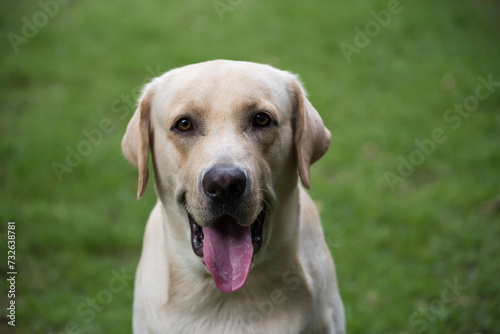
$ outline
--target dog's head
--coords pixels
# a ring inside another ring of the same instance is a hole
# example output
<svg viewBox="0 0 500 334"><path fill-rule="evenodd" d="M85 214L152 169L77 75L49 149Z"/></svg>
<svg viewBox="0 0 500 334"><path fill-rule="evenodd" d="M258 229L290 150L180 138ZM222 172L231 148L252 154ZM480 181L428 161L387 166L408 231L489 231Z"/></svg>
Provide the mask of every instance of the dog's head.
<svg viewBox="0 0 500 334"><path fill-rule="evenodd" d="M309 187L309 167L327 151L331 138L318 113L307 99L304 90L296 77L288 72L278 70L270 66L251 63L219 60L192 65L170 71L146 85L140 98L139 105L128 126L122 144L124 155L139 171L138 198L144 194L148 179L148 153L152 152L156 191L165 207L177 210L190 230L192 250L206 264L218 288L223 291L236 291L245 284L253 259L266 238L267 224L279 199L296 190L298 173L305 187Z"/></svg>

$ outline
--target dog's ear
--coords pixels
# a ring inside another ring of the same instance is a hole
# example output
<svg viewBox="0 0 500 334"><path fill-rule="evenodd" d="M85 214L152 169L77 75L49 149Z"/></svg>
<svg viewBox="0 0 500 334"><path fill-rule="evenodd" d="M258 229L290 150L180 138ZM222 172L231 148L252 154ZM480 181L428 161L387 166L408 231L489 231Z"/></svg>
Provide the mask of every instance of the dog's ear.
<svg viewBox="0 0 500 334"><path fill-rule="evenodd" d="M149 175L148 166L148 162L150 145L149 141L150 129L150 116L152 105L152 100L154 93L153 83L149 83L145 87L138 102L138 106L128 125L124 136L121 143L123 152L125 156L138 170L139 175L138 180L137 198L141 198L146 190Z"/></svg>
<svg viewBox="0 0 500 334"><path fill-rule="evenodd" d="M295 76L292 80L292 88L295 99L295 144L298 163L298 168L300 177L304 186L309 189L310 185L310 166L324 155L330 146L331 139L331 135L329 131L325 126L319 114L309 101L303 88L298 79Z"/></svg>

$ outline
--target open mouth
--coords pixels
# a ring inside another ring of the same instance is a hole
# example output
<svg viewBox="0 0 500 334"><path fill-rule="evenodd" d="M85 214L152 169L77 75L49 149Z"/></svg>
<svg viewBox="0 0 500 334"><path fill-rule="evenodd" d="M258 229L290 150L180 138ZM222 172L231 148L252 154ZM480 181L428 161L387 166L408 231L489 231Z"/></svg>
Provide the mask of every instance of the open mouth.
<svg viewBox="0 0 500 334"><path fill-rule="evenodd" d="M203 227L197 224L192 215L188 213L189 223L190 223L192 248L195 254L200 257L203 257L204 235L203 231ZM257 218L251 226L251 233L253 249L253 253L255 254L259 251L262 244L263 227L266 215L266 213L263 208ZM224 215L217 219L217 221L223 220L224 217L228 220L235 220L231 223L237 224L237 220L227 215Z"/></svg>
<svg viewBox="0 0 500 334"><path fill-rule="evenodd" d="M191 232L191 241L193 250L196 255L203 258L205 264L211 273L217 287L224 292L232 292L241 289L246 282L253 259L253 255L260 250L262 243L263 228L266 216L266 212L263 208L252 225L248 226L241 226L236 219L229 215L223 215L216 219L213 225L209 227L203 227L197 224L192 215L188 213Z"/></svg>

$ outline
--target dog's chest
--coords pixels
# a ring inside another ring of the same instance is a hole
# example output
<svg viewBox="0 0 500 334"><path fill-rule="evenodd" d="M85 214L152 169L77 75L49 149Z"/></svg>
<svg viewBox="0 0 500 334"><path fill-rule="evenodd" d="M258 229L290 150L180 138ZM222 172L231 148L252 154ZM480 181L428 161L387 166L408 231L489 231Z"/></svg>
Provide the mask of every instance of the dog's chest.
<svg viewBox="0 0 500 334"><path fill-rule="evenodd" d="M165 321L161 327L170 329L169 333L200 333L209 334L232 333L237 334L288 333L301 333L306 328L310 328L311 317L319 317L315 321L320 323L320 315L310 314L311 297L305 288L301 289L292 285L284 285L268 291L246 289L233 295L222 295L217 291L210 291L208 295L201 294L194 298L182 302L178 301L167 303L162 311L165 312L162 317Z"/></svg>

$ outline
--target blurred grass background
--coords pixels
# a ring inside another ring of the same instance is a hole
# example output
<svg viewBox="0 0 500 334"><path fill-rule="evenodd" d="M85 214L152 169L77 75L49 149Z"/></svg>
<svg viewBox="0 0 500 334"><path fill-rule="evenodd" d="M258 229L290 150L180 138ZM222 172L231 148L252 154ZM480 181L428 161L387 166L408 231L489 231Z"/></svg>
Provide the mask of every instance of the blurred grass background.
<svg viewBox="0 0 500 334"><path fill-rule="evenodd" d="M126 0L121 2L77 1L59 5L42 25L44 8L37 1L0 2L1 52L0 192L1 250L5 253L7 220L17 221L17 312L16 333L127 333L131 331L133 275L139 257L145 221L156 200L151 185L144 199L136 201L136 172L121 155L120 141L134 108L130 103L146 79L175 67L211 59L224 58L267 63L300 74L312 101L333 133L333 144L328 154L313 167L311 194L320 208L326 236L335 258L341 292L345 303L348 333L500 333L500 204L500 85L455 130L442 119L446 111L475 93L479 75L500 83L500 3L486 0L401 1L402 10L348 61L339 46L343 41L354 46L355 26L363 30L374 12L387 9L388 1L200 1L168 2ZM385 173L397 175L401 157L407 160L418 148L414 141L430 138L434 129L442 128L446 137L412 174L390 187ZM53 162L65 163L68 148L76 150L88 131L99 129L101 120L108 119L112 127L71 172L64 173L60 183L52 167ZM33 22L34 16L41 27L15 50L8 38L10 32L22 36L26 20ZM1 333L14 332L6 324L6 283L2 278ZM0 261L1 277L7 272L6 255ZM447 284L460 284L455 297ZM121 290L109 295L110 281ZM119 285L114 278L117 272L123 275Z"/></svg>

